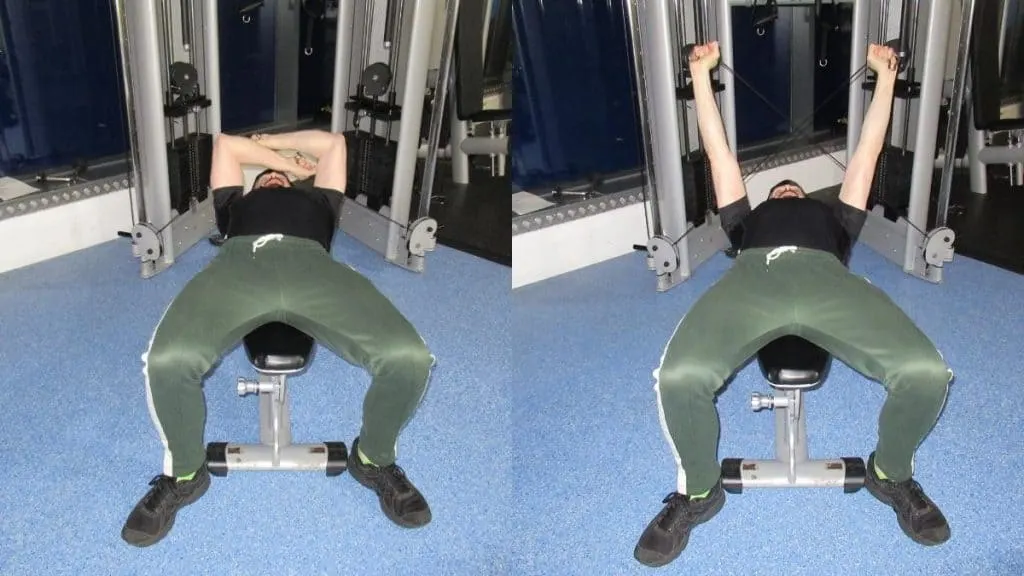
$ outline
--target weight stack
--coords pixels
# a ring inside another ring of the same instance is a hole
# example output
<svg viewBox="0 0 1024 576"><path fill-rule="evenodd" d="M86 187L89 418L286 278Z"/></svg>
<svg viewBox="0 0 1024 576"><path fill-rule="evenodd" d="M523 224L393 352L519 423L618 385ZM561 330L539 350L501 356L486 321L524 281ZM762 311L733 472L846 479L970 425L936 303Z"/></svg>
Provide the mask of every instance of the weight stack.
<svg viewBox="0 0 1024 576"><path fill-rule="evenodd" d="M169 175L169 185L171 200L171 208L182 214L189 210L191 198L195 198L199 202L204 201L208 194L212 159L213 139L209 133L193 133L177 139L167 145L167 155Z"/></svg>
<svg viewBox="0 0 1024 576"><path fill-rule="evenodd" d="M872 184L871 193L869 200L869 209L880 203L883 207L886 218L894 221L901 216L906 216L909 205L914 155L913 151L905 151L895 146L886 146L880 154Z"/></svg>
<svg viewBox="0 0 1024 576"><path fill-rule="evenodd" d="M684 203L687 220L693 223L694 227L702 225L705 221L709 208L716 212L713 184L711 179L710 166L703 151L691 152L689 161L683 156L682 163L683 171ZM712 199L710 205L708 201L709 196Z"/></svg>
<svg viewBox="0 0 1024 576"><path fill-rule="evenodd" d="M348 177L346 196L354 200L360 195L366 195L367 207L375 211L390 203L397 151L397 142L389 141L382 137L359 131L349 131L344 133L347 147Z"/></svg>

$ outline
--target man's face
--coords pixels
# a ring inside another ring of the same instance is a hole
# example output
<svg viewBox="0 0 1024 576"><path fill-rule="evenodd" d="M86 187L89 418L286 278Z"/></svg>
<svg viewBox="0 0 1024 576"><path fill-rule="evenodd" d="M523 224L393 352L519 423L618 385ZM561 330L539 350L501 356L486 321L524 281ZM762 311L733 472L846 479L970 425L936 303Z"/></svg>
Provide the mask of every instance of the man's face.
<svg viewBox="0 0 1024 576"><path fill-rule="evenodd" d="M253 189L279 187L290 187L291 183L284 174L277 172L269 172L259 177L254 183Z"/></svg>
<svg viewBox="0 0 1024 576"><path fill-rule="evenodd" d="M804 198L806 195L802 188L797 185L789 183L785 183L779 185L772 189L769 195L769 199L788 198Z"/></svg>

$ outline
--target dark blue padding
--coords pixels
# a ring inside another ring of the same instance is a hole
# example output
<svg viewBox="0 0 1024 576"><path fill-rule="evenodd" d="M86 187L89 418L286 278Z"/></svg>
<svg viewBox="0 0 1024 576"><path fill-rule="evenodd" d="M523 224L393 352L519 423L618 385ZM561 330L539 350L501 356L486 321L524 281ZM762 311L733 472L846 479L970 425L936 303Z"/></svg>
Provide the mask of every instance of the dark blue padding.
<svg viewBox="0 0 1024 576"><path fill-rule="evenodd" d="M774 340L760 350L757 356L762 373L770 383L782 385L813 385L825 379L829 370L832 358L829 353L812 343L797 336L787 335Z"/></svg>
<svg viewBox="0 0 1024 576"><path fill-rule="evenodd" d="M303 332L289 325L278 322L272 322L264 325L249 333L243 340L244 347L250 362L259 370L286 371L295 371L303 369L308 361L312 351L314 340Z"/></svg>

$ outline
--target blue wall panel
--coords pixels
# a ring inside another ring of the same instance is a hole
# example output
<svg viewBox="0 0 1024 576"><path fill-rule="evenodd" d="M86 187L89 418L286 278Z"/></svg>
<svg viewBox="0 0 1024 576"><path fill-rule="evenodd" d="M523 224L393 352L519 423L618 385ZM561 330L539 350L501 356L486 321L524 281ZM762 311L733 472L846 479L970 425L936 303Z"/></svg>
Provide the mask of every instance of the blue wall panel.
<svg viewBox="0 0 1024 576"><path fill-rule="evenodd" d="M128 142L124 119L123 80L111 0L51 0L44 2L0 2L0 34L3 44L0 54L0 176L47 170L81 161L86 162L127 153Z"/></svg>
<svg viewBox="0 0 1024 576"><path fill-rule="evenodd" d="M239 131L275 121L276 111L275 11L271 3L251 13L251 22L244 22L238 12L239 5L235 2L220 2L218 6L221 89L222 107L221 128L227 132Z"/></svg>
<svg viewBox="0 0 1024 576"><path fill-rule="evenodd" d="M516 60L513 85L512 181L522 188L534 188L587 177L592 175L636 168L642 163L636 113L630 50L624 3L618 0L589 0L544 2L540 0L513 0Z"/></svg>

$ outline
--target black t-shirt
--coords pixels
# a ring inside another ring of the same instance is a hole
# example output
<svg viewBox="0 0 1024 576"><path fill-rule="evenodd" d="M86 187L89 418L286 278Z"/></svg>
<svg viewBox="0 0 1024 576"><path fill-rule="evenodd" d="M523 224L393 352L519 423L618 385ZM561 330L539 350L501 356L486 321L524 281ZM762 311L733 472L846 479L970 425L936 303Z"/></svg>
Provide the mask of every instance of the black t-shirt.
<svg viewBox="0 0 1024 576"><path fill-rule="evenodd" d="M227 237L251 235L281 234L317 241L329 252L340 215L340 208L344 198L343 194L339 191L322 188L281 187L257 188L244 195L242 186L222 187L213 191L216 220L219 231Z"/></svg>
<svg viewBox="0 0 1024 576"><path fill-rule="evenodd" d="M811 198L783 198L767 200L751 211L748 197L744 197L720 209L721 225L729 237L734 248L740 251L752 248L774 248L782 246L793 246L830 252L844 263L848 263L852 248L866 221L867 213L840 201L826 202Z"/></svg>

